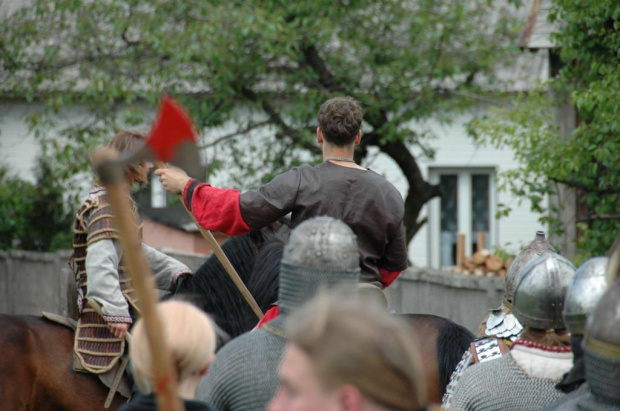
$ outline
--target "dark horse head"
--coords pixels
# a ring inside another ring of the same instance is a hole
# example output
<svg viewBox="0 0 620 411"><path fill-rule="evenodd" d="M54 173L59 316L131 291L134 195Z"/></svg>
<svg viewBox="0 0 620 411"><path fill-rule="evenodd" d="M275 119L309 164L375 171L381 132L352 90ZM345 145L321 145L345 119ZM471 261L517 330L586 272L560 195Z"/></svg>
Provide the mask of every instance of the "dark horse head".
<svg viewBox="0 0 620 411"><path fill-rule="evenodd" d="M255 327L258 319L232 281L215 255L211 255L194 274L183 281L178 285L175 296L191 301L203 310L211 315L218 326L229 336L233 338ZM222 244L222 248L240 277L256 300L262 311L266 311L277 299L279 268L286 235L273 230L271 226L254 232L230 238Z"/></svg>

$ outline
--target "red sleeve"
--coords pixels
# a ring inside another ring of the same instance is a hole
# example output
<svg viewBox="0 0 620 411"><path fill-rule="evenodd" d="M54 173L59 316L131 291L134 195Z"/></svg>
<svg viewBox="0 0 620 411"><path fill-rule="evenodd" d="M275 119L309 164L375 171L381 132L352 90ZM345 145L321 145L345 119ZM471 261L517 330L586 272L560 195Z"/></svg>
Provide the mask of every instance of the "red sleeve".
<svg viewBox="0 0 620 411"><path fill-rule="evenodd" d="M401 273L403 271L389 271L383 268L379 268L379 272L381 276L382 289L384 289L391 285Z"/></svg>
<svg viewBox="0 0 620 411"><path fill-rule="evenodd" d="M186 206L192 213L200 225L207 230L213 230L221 232L231 236L247 233L251 230L241 215L239 198L240 194L237 190L216 188L192 179L186 184L183 194L183 200Z"/></svg>

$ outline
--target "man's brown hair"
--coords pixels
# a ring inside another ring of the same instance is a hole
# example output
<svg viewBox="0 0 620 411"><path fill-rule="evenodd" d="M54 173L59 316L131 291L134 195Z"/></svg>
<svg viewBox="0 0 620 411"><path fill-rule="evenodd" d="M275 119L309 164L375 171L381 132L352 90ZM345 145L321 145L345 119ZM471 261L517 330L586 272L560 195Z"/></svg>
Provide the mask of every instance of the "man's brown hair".
<svg viewBox="0 0 620 411"><path fill-rule="evenodd" d="M322 104L318 113L318 122L324 138L327 142L340 147L349 145L353 143L357 134L361 127L363 114L361 106L358 101L351 97L337 97L329 100Z"/></svg>
<svg viewBox="0 0 620 411"><path fill-rule="evenodd" d="M145 134L139 131L131 130L120 130L105 147L113 150L120 155L121 154L127 151L131 151L143 144L146 138ZM147 181L147 170L142 164L139 167L129 166L126 173L126 179L130 182L136 182L144 185Z"/></svg>

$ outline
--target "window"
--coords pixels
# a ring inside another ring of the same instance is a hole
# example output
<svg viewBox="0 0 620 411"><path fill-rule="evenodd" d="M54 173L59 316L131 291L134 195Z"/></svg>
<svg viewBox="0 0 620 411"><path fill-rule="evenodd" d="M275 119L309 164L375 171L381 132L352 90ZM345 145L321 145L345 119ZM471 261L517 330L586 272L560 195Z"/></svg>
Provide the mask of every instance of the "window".
<svg viewBox="0 0 620 411"><path fill-rule="evenodd" d="M432 183L441 185L442 191L440 198L432 200L429 209L429 257L432 267L450 267L456 265L457 240L459 232L465 234L466 246L465 252L466 256L470 256L477 250L478 232L484 233L485 243L482 247L490 249L497 243L496 239L497 231L494 217L496 206L494 172L494 168L429 168L429 178Z"/></svg>

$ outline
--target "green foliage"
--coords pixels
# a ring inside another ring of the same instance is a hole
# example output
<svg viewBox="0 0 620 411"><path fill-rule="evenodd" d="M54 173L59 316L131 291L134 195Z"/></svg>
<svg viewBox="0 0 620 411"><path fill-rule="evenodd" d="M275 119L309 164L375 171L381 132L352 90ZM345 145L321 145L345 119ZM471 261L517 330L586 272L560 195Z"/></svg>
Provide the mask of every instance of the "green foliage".
<svg viewBox="0 0 620 411"><path fill-rule="evenodd" d="M577 190L578 201L577 226L580 233L577 244L581 254L580 259L606 253L611 245L620 226L620 101L618 97L620 93L620 3L613 0L586 2L575 0L556 0L551 18L558 23L559 30L554 39L559 46L563 65L557 77L553 78L548 85L558 96L568 92L578 112L578 126L569 137L562 136L559 129L554 126L553 110L542 88L525 98L521 96L506 107L499 108L493 114L472 123L472 130L480 142L513 149L522 167L505 173L502 177L503 187L524 199L528 199L534 211L550 214L542 218L558 233L563 229L556 217L559 209L548 209L543 200L547 194L557 193L557 183L563 183Z"/></svg>
<svg viewBox="0 0 620 411"><path fill-rule="evenodd" d="M63 196L64 189L54 174L48 161L40 159L37 170L37 180L34 184L9 175L7 168L0 168L0 250L17 249L40 251L54 251L60 249L70 249L72 245L72 224L73 215L66 205Z"/></svg>
<svg viewBox="0 0 620 411"><path fill-rule="evenodd" d="M292 166L317 160L321 154L315 140L316 110L327 98L346 94L359 98L365 109L364 137L359 154L364 158L367 146L376 146L390 155L407 153L406 163L415 164L414 150L432 156L429 130L411 128L412 121L434 118L447 123L452 112L475 102L463 96L482 91L476 80L484 78L486 88L495 81L494 72L503 64L509 66L515 53L514 40L520 30L512 16L518 1L500 4L491 0L355 0L255 1L160 0L145 2L137 0L97 1L65 0L35 0L4 22L3 67L9 78L2 86L12 97L44 101L46 110L30 118L30 125L40 138L47 152L60 161L66 179L89 166L85 150L98 144L122 126L143 124L151 119L160 94L171 93L185 105L204 136L205 153L211 175L222 169L239 188L251 187ZM435 194L419 191L426 186L414 167L403 172L420 203L407 206L415 222L421 206ZM59 135L50 133L63 109L72 105L84 109L84 117L72 119L74 125L62 129ZM218 128L233 121L237 124L232 132ZM385 150L390 143L398 143L397 150ZM408 225L410 233L418 229Z"/></svg>

